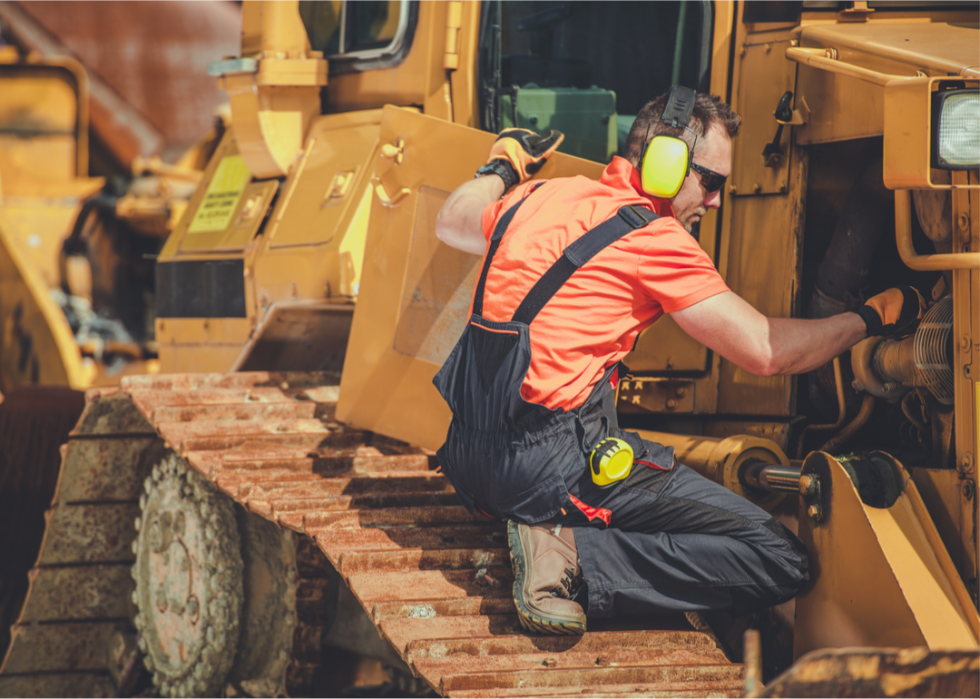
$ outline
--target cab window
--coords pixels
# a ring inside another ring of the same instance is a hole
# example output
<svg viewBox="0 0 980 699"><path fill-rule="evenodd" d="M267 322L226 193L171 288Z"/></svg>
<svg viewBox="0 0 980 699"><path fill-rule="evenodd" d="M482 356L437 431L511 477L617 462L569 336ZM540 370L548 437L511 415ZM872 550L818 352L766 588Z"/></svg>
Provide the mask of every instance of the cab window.
<svg viewBox="0 0 980 699"><path fill-rule="evenodd" d="M409 0L331 0L316 2L301 0L299 10L313 50L323 51L325 58L366 60L388 58L402 52L406 47L406 31L409 21Z"/></svg>
<svg viewBox="0 0 980 699"><path fill-rule="evenodd" d="M480 47L481 128L494 132L513 126L541 132L554 128L567 134L560 151L604 163L621 153L632 122L641 106L676 83L707 91L709 82L712 17L710 2L598 2L506 1L492 0L483 4Z"/></svg>

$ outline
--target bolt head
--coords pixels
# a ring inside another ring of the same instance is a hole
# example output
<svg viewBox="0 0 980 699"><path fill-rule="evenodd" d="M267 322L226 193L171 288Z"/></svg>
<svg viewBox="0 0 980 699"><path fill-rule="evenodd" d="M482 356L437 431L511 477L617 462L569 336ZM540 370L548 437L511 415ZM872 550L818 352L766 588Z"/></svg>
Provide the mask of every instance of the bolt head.
<svg viewBox="0 0 980 699"><path fill-rule="evenodd" d="M803 497L812 496L816 491L816 479L809 475L802 475L799 482L799 492Z"/></svg>
<svg viewBox="0 0 980 699"><path fill-rule="evenodd" d="M819 504L813 504L809 506L807 511L808 515L815 521L820 521L823 515L822 513L822 509Z"/></svg>

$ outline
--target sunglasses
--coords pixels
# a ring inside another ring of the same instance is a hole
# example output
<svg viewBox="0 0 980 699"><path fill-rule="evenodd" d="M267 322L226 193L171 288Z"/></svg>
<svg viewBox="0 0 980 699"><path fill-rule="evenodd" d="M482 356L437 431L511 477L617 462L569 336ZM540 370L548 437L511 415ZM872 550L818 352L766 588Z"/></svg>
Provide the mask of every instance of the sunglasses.
<svg viewBox="0 0 980 699"><path fill-rule="evenodd" d="M713 193L721 189L725 183L728 177L720 174L691 161L690 167L700 175L700 180L707 193Z"/></svg>

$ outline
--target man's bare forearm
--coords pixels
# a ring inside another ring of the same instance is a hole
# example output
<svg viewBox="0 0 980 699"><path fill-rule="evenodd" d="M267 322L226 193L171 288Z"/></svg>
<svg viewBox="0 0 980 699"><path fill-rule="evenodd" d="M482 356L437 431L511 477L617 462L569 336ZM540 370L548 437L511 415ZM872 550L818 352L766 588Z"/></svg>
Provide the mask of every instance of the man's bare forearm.
<svg viewBox="0 0 980 699"><path fill-rule="evenodd" d="M864 322L856 313L844 313L827 318L808 320L800 319L768 318L770 343L772 350L770 373L774 375L796 374L805 373L823 365L841 354L866 337L866 327Z"/></svg>
<svg viewBox="0 0 980 699"><path fill-rule="evenodd" d="M822 365L844 352L867 335L865 322L856 313L845 313L822 319L769 318L763 315L733 292L729 291L711 297L680 311L674 312L672 316L679 326L692 337L749 372L759 375L779 375L804 373Z"/></svg>
<svg viewBox="0 0 980 699"><path fill-rule="evenodd" d="M482 215L486 206L500 198L504 192L504 184L502 179L495 175L488 175L465 182L453 191L438 214L436 222L436 234L439 239L453 247L474 254L482 255L486 247L486 241L482 228Z"/></svg>

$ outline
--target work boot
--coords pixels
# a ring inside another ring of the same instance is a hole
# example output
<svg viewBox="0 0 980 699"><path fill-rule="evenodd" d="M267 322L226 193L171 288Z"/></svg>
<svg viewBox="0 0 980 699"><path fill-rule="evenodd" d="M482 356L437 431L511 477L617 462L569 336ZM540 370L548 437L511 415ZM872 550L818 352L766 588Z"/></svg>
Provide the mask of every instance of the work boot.
<svg viewBox="0 0 980 699"><path fill-rule="evenodd" d="M582 585L582 575L572 528L555 525L530 526L508 521L508 532L511 560L515 578L513 592L520 622L525 629L534 632L563 635L580 635L586 631L586 616L581 606L574 599Z"/></svg>

